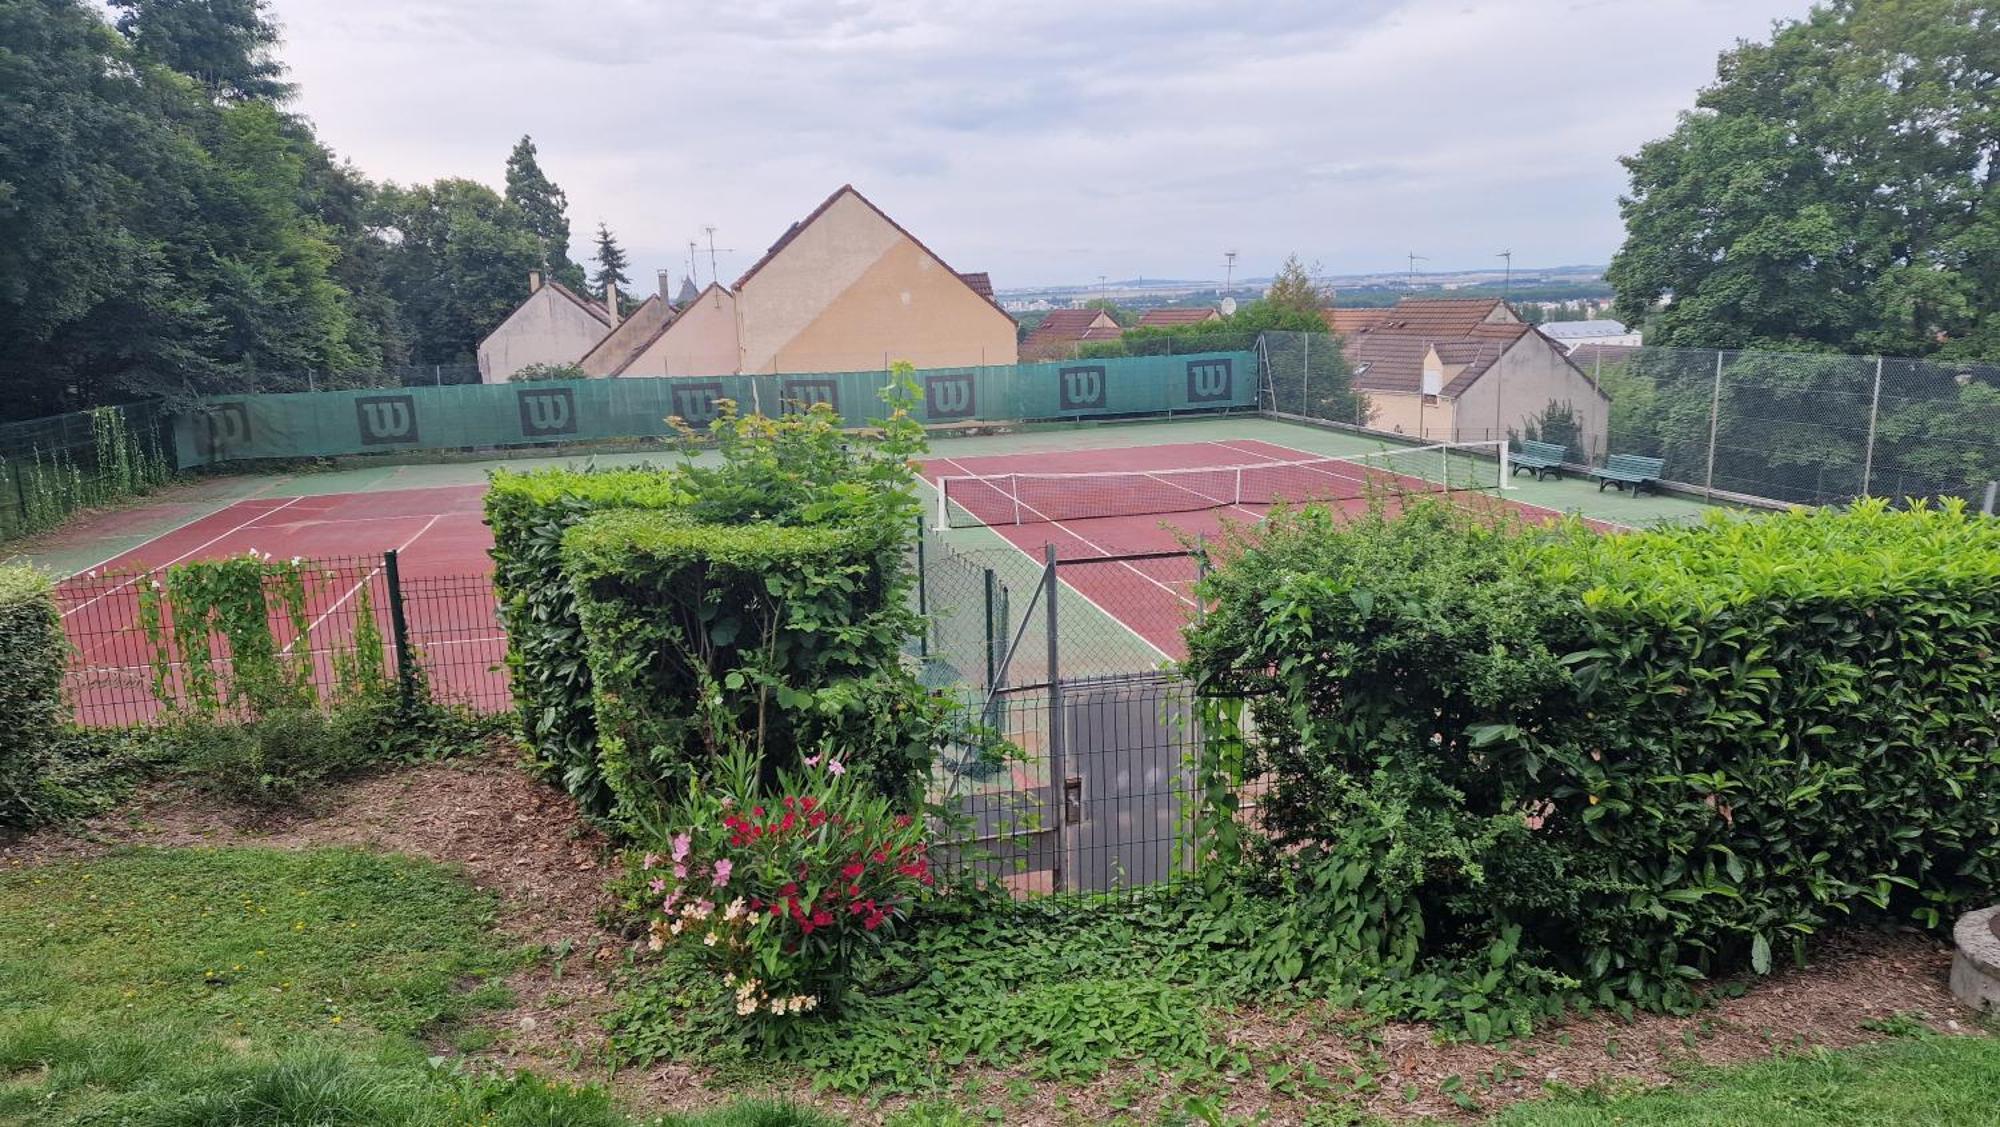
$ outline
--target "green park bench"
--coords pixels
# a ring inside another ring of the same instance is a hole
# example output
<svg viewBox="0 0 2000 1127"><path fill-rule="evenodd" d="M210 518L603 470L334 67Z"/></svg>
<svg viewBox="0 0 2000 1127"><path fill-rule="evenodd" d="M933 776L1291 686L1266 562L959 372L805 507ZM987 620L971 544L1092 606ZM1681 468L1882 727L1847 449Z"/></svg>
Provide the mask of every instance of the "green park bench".
<svg viewBox="0 0 2000 1127"><path fill-rule="evenodd" d="M1599 492L1608 484L1624 492L1628 485L1635 496L1650 485L1656 488L1664 459L1624 454L1613 454L1608 456L1604 465L1590 473L1599 481Z"/></svg>
<svg viewBox="0 0 2000 1127"><path fill-rule="evenodd" d="M1510 476L1526 469L1533 473L1538 481L1552 474L1560 479L1563 464L1567 458L1567 445L1531 440L1520 440L1519 449L1510 455Z"/></svg>

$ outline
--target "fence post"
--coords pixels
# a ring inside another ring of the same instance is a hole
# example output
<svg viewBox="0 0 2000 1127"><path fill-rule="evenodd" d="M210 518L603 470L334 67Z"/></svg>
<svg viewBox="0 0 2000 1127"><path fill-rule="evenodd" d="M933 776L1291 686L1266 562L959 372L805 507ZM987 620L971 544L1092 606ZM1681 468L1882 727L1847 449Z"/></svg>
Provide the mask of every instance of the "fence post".
<svg viewBox="0 0 2000 1127"><path fill-rule="evenodd" d="M1052 887L1054 891L1065 891L1067 884L1067 825L1070 785L1066 765L1066 718L1063 708L1063 694L1060 668L1057 559L1057 548L1052 543L1046 545L1043 580L1047 636L1047 677L1049 709L1049 747L1051 799L1055 807Z"/></svg>
<svg viewBox="0 0 2000 1127"><path fill-rule="evenodd" d="M391 549L384 552L384 571L388 597L393 645L395 649L396 670L399 698L406 709L414 703L416 674L414 658L410 651L406 613L400 579L397 550Z"/></svg>
<svg viewBox="0 0 2000 1127"><path fill-rule="evenodd" d="M915 518L916 526L916 538L917 608L921 619L919 639L919 657L928 657L931 627L927 604L927 570L924 519L921 514Z"/></svg>
<svg viewBox="0 0 2000 1127"><path fill-rule="evenodd" d="M1309 396L1310 374L1310 343L1312 333L1304 333L1304 341L1301 398L1299 415L1309 418L1314 417L1309 409L1310 400Z"/></svg>
<svg viewBox="0 0 2000 1127"><path fill-rule="evenodd" d="M1884 361L1879 355L1876 359L1864 461L1864 469L1860 493L1865 497L1870 495L1873 453L1876 441L1880 398L1882 386Z"/></svg>
<svg viewBox="0 0 2000 1127"><path fill-rule="evenodd" d="M1988 516L1996 515L1996 501L2000 501L2000 480L1990 480L1985 491L1982 513Z"/></svg>
<svg viewBox="0 0 2000 1127"><path fill-rule="evenodd" d="M997 687L997 647L1001 635L996 633L996 617L997 605L995 572L990 567L983 570L985 658L985 677L983 686L990 692Z"/></svg>
<svg viewBox="0 0 2000 1127"><path fill-rule="evenodd" d="M1713 494L1712 486L1718 428L1719 399L1724 360L1723 350L1716 350L1714 381L1712 390L1711 411L1704 490L1706 498L1712 500Z"/></svg>

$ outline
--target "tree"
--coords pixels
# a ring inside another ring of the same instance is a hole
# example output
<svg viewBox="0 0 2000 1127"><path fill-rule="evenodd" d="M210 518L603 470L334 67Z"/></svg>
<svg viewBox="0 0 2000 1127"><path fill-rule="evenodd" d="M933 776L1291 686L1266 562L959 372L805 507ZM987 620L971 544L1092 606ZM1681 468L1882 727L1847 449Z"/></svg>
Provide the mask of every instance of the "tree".
<svg viewBox="0 0 2000 1127"><path fill-rule="evenodd" d="M1325 287L1315 281L1311 273L1295 253L1287 257L1261 300L1273 310L1309 315L1320 321L1320 331L1324 330L1322 311L1334 304L1334 295Z"/></svg>
<svg viewBox="0 0 2000 1127"><path fill-rule="evenodd" d="M569 258L570 229L566 194L548 178L539 165L536 148L531 137L524 135L512 150L506 163L505 200L517 209L542 247L542 265L552 279L579 290L585 287L584 269Z"/></svg>
<svg viewBox="0 0 2000 1127"><path fill-rule="evenodd" d="M410 328L412 360L422 363L462 362L475 354L478 342L514 309L525 295L528 273L542 268L544 248L520 210L485 185L460 178L404 189L392 185L380 192L375 225L392 233L394 248L385 267L388 285Z"/></svg>
<svg viewBox="0 0 2000 1127"><path fill-rule="evenodd" d="M110 0L110 5L120 13L115 24L141 57L196 80L217 100L247 100L284 101L295 89L280 79L285 69L273 54L280 37L276 26L266 15L269 0Z"/></svg>
<svg viewBox="0 0 2000 1127"><path fill-rule="evenodd" d="M1831 0L1803 19L1780 25L1768 43L1745 44L1721 57L1717 78L1673 132L1625 160L1632 191L1621 203L1628 234L1609 271L1621 320L1644 327L1649 344L2000 358L2000 67L2000 10L1980 0Z"/></svg>
<svg viewBox="0 0 2000 1127"><path fill-rule="evenodd" d="M591 276L591 285L594 293L603 295L609 285L616 285L621 293L629 292L630 280L625 271L628 264L625 253L606 224L600 222L597 230L595 258L599 268Z"/></svg>

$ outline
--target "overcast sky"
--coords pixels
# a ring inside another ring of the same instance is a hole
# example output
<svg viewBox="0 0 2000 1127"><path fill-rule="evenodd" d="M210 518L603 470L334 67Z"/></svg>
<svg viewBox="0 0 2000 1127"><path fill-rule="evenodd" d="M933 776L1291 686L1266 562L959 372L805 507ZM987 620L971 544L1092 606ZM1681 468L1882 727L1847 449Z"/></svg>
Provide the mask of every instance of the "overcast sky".
<svg viewBox="0 0 2000 1127"><path fill-rule="evenodd" d="M1620 156L1669 130L1730 45L1807 11L1807 0L1177 0L1097 4L1031 0L272 0L302 110L329 144L372 176L406 183L462 175L500 186L505 154L523 132L534 136L546 172L567 191L578 256L602 219L630 251L635 281L662 267L685 273L688 241L712 223L726 281L837 186L851 182L959 270L989 270L1000 287L1132 277L1220 278L1223 250L1240 250L1239 276L1266 273L1291 250L1335 273L1401 269L1409 251L1429 256L1431 269L1490 267L1510 247L1518 267L1604 262L1619 243Z"/></svg>

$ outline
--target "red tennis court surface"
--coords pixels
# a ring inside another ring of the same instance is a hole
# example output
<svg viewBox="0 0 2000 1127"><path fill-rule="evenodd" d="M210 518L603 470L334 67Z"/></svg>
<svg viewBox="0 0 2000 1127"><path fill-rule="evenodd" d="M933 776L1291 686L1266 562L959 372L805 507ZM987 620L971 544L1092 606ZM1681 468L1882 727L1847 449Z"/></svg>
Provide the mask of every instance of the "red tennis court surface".
<svg viewBox="0 0 2000 1127"><path fill-rule="evenodd" d="M1311 499L1351 513L1365 511L1370 486L1402 486L1413 492L1436 492L1436 481L1257 440L1233 440L1092 450L931 459L924 472L935 487L945 477L971 477L991 480L950 484L949 501L975 524L989 527L1040 564L1049 545L1056 549L1059 577L1069 588L1173 660L1186 656L1182 633L1195 608L1196 561L1185 553L1151 560L1118 557L1181 551L1192 538L1216 536L1227 522L1239 525L1261 521L1275 501ZM1508 507L1533 520L1560 515L1546 508L1509 502Z"/></svg>
<svg viewBox="0 0 2000 1127"><path fill-rule="evenodd" d="M242 501L168 532L61 583L58 593L65 629L73 648L68 684L80 722L105 725L147 722L161 711L155 686L157 647L141 625L141 587L153 580L144 573L181 563L254 553L313 561L305 579L304 631L273 607L272 626L283 657L309 664L311 680L323 688L334 685L336 657L353 648L355 629L365 611L386 643L390 636L390 590L383 553L397 551L400 595L411 647L438 699L500 709L509 702L504 671L505 636L496 620L488 554L492 539L480 516L484 484L460 486ZM200 671L176 651L164 666L170 692L184 693ZM225 673L229 659L219 653L208 665ZM384 645L385 669L395 657Z"/></svg>

